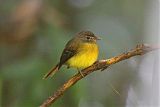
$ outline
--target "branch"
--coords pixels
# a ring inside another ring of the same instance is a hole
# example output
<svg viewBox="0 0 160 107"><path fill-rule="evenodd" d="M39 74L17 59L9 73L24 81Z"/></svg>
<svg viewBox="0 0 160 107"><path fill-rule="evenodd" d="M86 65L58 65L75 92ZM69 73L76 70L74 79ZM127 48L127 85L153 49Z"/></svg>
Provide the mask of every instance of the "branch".
<svg viewBox="0 0 160 107"><path fill-rule="evenodd" d="M121 54L117 56L104 60L100 60L96 62L92 65L89 67L82 70L83 76L82 75L78 73L72 77L67 81L51 96L45 101L43 103L40 107L48 107L64 94L64 92L72 86L77 82L86 76L95 71L100 70L101 70L101 71L105 69L109 66L118 62L122 61L126 59L130 59L128 58L139 55L143 55L154 50L159 49L159 47L152 46L145 44L140 44L142 45L137 45L135 49L133 49L126 53Z"/></svg>

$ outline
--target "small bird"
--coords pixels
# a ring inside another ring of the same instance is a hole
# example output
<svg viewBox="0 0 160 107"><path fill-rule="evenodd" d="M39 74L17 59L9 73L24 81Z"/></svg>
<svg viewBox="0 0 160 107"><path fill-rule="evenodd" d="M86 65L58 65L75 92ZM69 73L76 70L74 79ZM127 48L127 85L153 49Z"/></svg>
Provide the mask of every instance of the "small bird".
<svg viewBox="0 0 160 107"><path fill-rule="evenodd" d="M77 33L75 37L74 37L70 40L69 40L64 49L60 58L60 59L59 63L48 72L43 78L44 79L45 79L50 76L52 76L60 69L62 65L67 65L67 68L74 67L72 68L77 68L77 69L82 76L84 77L80 69L83 69L88 67L92 65L97 59L99 52L98 46L97 44L97 40L100 40L100 38L96 36L90 31L82 31L78 33Z"/></svg>

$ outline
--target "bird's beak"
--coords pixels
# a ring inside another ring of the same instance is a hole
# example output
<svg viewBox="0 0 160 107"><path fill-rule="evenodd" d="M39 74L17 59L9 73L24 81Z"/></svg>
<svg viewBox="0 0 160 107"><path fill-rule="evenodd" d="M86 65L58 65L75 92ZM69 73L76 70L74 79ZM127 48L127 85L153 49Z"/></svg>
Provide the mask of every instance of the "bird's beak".
<svg viewBox="0 0 160 107"><path fill-rule="evenodd" d="M103 39L97 36L96 37L97 40L100 40Z"/></svg>

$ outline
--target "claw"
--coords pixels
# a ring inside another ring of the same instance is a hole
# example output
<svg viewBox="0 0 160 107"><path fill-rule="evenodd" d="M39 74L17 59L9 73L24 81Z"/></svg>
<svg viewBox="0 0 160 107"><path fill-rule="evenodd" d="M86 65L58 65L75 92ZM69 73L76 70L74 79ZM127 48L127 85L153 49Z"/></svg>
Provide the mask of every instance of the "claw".
<svg viewBox="0 0 160 107"><path fill-rule="evenodd" d="M85 77L81 71L81 70L78 69L78 72L82 75L80 76Z"/></svg>

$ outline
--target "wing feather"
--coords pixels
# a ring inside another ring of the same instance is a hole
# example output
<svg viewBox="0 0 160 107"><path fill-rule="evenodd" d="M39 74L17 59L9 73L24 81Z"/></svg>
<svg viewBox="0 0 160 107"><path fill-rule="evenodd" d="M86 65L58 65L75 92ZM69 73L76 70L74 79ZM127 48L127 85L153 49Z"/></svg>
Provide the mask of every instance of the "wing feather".
<svg viewBox="0 0 160 107"><path fill-rule="evenodd" d="M77 49L79 44L79 41L78 41L74 38L70 40L66 45L64 50L63 51L60 59L59 68L65 63L66 63L66 61L70 59L72 57L77 53Z"/></svg>

